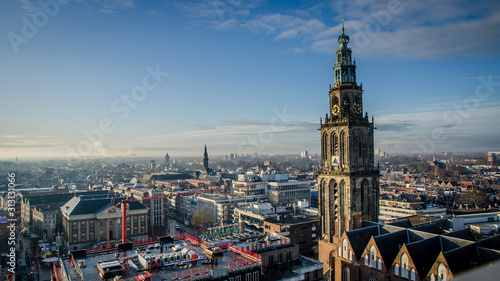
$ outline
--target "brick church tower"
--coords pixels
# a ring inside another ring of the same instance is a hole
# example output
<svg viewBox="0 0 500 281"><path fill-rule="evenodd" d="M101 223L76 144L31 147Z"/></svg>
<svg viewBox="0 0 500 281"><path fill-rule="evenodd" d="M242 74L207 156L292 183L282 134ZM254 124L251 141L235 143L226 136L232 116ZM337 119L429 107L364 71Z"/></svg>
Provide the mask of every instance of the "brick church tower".
<svg viewBox="0 0 500 281"><path fill-rule="evenodd" d="M319 207L321 234L319 242L319 259L324 265L324 270L334 270L331 265L338 247L339 238L344 232L361 228L363 221L377 221L379 210L379 171L374 166L374 130L373 117L370 123L367 113L363 113L362 93L363 95L362 84L358 85L356 81L356 67L355 62L352 58L351 50L347 45L350 39L344 32L344 28L342 25L342 33L338 38L339 48L336 52L336 60L333 67L334 75L334 84L329 91L329 98L330 112L326 114L325 120L320 120L321 130L321 153L322 163L318 173L319 199Z"/></svg>

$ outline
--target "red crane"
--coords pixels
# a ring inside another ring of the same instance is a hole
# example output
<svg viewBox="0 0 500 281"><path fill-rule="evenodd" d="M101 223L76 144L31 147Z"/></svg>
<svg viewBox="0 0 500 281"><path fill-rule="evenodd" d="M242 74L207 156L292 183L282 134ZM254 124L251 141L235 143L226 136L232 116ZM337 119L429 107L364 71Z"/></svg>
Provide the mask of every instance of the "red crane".
<svg viewBox="0 0 500 281"><path fill-rule="evenodd" d="M134 202L139 200L133 197L129 197L127 194L127 197L119 202L113 205L113 204L118 193L115 193L110 203L110 207L108 209L107 214L108 212L107 219L107 248L111 247L110 246L109 227L109 215L110 211L114 209L116 207L121 204L122 218L121 222L122 226L122 243L126 243L126 207L129 202Z"/></svg>
<svg viewBox="0 0 500 281"><path fill-rule="evenodd" d="M191 195L203 193L208 193L208 192L212 193L215 191L220 191L224 189L217 188L216 189L202 190L191 191L183 192L179 192L170 194L160 195L145 197L138 199L134 197L130 197L129 195L124 199L117 203L115 203L116 196L120 193L115 193L110 203L107 213L107 248L111 247L110 246L110 239L109 235L110 231L109 224L109 215L110 211L117 207L117 206L121 204L122 220L121 218L122 230L122 244L126 242L127 238L126 235L126 216L127 214L126 205L131 202L142 201L154 199L165 198L172 198L176 196L182 195L186 196Z"/></svg>

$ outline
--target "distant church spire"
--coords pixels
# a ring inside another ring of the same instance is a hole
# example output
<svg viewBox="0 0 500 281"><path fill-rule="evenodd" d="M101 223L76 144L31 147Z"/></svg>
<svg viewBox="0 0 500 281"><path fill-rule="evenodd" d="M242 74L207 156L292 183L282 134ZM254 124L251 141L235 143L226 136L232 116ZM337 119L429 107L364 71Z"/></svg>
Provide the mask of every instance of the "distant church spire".
<svg viewBox="0 0 500 281"><path fill-rule="evenodd" d="M203 159L203 170L208 173L208 161L209 161L207 149L206 143L205 145Z"/></svg>

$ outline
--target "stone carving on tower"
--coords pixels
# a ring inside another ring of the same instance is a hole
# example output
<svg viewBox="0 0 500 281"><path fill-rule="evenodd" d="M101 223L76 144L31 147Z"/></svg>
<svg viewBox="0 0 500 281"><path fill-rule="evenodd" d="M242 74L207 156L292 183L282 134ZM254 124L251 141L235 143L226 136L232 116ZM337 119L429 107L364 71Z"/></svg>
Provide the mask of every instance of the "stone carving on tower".
<svg viewBox="0 0 500 281"><path fill-rule="evenodd" d="M349 38L345 33L342 24L342 33L338 38L339 48L336 52L336 58L334 62L334 85L329 88L329 113L326 114L325 119L320 121L321 129L321 166L318 172L320 225L321 229L320 246L320 258L330 253L332 249L338 249L334 245L338 243L338 239L344 232L360 228L363 221L377 221L379 210L379 171L374 166L374 130L373 117L370 122L367 113L363 112L362 85L356 83L356 65L353 59L351 50L348 46Z"/></svg>

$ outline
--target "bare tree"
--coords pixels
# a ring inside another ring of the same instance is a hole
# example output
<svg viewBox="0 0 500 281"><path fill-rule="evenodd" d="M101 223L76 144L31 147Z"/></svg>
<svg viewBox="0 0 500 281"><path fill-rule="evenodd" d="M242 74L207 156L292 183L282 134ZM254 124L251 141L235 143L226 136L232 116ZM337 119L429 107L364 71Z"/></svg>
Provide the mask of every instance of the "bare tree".
<svg viewBox="0 0 500 281"><path fill-rule="evenodd" d="M470 191L462 192L460 196L460 202L464 204L469 204L479 208L485 206L487 202L487 195L483 192L479 190L474 190Z"/></svg>
<svg viewBox="0 0 500 281"><path fill-rule="evenodd" d="M190 220L192 225L198 227L196 228L201 227L205 229L209 226L213 225L215 221L214 220L214 216L213 211L206 207L202 207L197 210L193 215Z"/></svg>

